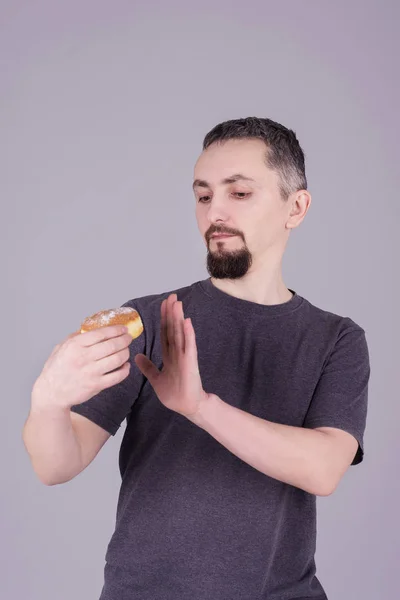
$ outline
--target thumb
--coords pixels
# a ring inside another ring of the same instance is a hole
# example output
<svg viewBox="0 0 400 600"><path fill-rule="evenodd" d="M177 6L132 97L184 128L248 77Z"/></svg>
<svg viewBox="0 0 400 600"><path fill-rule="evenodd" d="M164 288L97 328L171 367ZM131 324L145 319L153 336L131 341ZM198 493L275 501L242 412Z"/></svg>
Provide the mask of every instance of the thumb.
<svg viewBox="0 0 400 600"><path fill-rule="evenodd" d="M156 366L143 354L137 354L134 359L135 363L144 376L147 378L152 385L157 379L160 374L160 372Z"/></svg>

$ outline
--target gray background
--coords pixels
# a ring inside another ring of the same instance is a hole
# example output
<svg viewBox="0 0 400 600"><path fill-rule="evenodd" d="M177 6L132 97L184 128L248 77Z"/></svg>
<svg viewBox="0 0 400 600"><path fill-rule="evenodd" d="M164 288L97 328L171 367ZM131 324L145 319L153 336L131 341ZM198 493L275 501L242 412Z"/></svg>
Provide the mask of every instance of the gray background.
<svg viewBox="0 0 400 600"><path fill-rule="evenodd" d="M113 307L137 296L167 291L206 277L204 245L197 230L191 186L193 170L205 133L219 121L253 115L269 117L295 129L307 156L306 168L313 204L303 224L291 237L284 261L284 283L323 308L352 318L366 329L372 368L365 462L347 472L334 496L318 499L317 572L331 600L374 600L398 597L399 517L398 368L398 271L399 105L399 3L386 1L198 2L1 1L0 84L2 251L2 327L1 544L1 598L30 600L97 599L101 589L105 549L113 530L119 482L117 458L124 426L83 473L65 485L45 488L35 477L20 436L29 409L31 388L53 346L77 328L84 317L100 309Z"/></svg>

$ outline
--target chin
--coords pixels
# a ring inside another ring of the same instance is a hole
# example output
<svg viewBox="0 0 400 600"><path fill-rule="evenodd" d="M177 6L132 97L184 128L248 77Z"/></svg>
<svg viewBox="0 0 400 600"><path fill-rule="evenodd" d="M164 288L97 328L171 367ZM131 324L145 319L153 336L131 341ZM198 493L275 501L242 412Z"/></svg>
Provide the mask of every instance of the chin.
<svg viewBox="0 0 400 600"><path fill-rule="evenodd" d="M208 252L206 264L207 270L210 276L216 279L238 279L244 277L247 273L252 263L252 257L247 248L241 248L243 249L228 252L224 251Z"/></svg>

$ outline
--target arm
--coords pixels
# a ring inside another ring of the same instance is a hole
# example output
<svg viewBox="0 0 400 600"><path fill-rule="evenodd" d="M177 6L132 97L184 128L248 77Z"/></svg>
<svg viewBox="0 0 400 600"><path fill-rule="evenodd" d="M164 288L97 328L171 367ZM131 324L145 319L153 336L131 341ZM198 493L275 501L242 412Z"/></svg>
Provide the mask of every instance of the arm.
<svg viewBox="0 0 400 600"><path fill-rule="evenodd" d="M89 465L110 436L106 431L85 417L71 412L69 408L53 407L43 404L33 391L31 409L23 430L23 441L32 463L33 468L41 482L47 485L54 485L71 480Z"/></svg>
<svg viewBox="0 0 400 600"><path fill-rule="evenodd" d="M230 451L241 459L266 475L302 489L315 495L327 496L333 492L346 470L354 460L365 426L368 384L370 370L368 351L364 331L348 319L344 319L344 326L316 387L304 423L305 427L295 427L273 423L250 414L226 403L215 394L204 392L200 375L194 328L190 318L184 318L182 302L177 301L177 294L172 294L161 304L161 333L163 360L162 372L145 355L139 354L135 357L136 364L152 386L163 405L181 414L206 431Z"/></svg>
<svg viewBox="0 0 400 600"><path fill-rule="evenodd" d="M187 418L211 435L231 452L256 469L269 476L319 496L327 496L333 492L353 459L358 446L356 439L347 432L332 428L324 427L309 429L278 424L267 421L228 404L214 394L210 394L208 398L201 403L196 414Z"/></svg>
<svg viewBox="0 0 400 600"><path fill-rule="evenodd" d="M133 340L120 325L109 325L81 334L79 330L70 335L53 349L33 387L31 397L31 409L23 430L22 437L34 469L40 480L48 486L68 481L84 470L95 457L108 438L115 433L126 416L140 389L141 378L130 374L130 346ZM133 349L142 349L143 341L138 337Z"/></svg>

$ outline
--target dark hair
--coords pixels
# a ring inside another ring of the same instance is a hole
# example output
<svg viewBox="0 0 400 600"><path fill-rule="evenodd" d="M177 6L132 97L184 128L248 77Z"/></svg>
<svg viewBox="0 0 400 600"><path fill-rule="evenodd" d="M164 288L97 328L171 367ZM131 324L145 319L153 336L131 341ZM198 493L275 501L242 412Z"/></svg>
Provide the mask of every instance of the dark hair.
<svg viewBox="0 0 400 600"><path fill-rule="evenodd" d="M295 132L278 123L266 118L249 117L241 119L229 120L217 125L207 133L203 141L203 151L215 142L222 142L232 139L258 138L264 141L267 147L266 156L266 166L279 174L281 195L284 200L288 199L289 195L299 190L307 189L307 182L305 172L305 158L304 153L297 139Z"/></svg>

